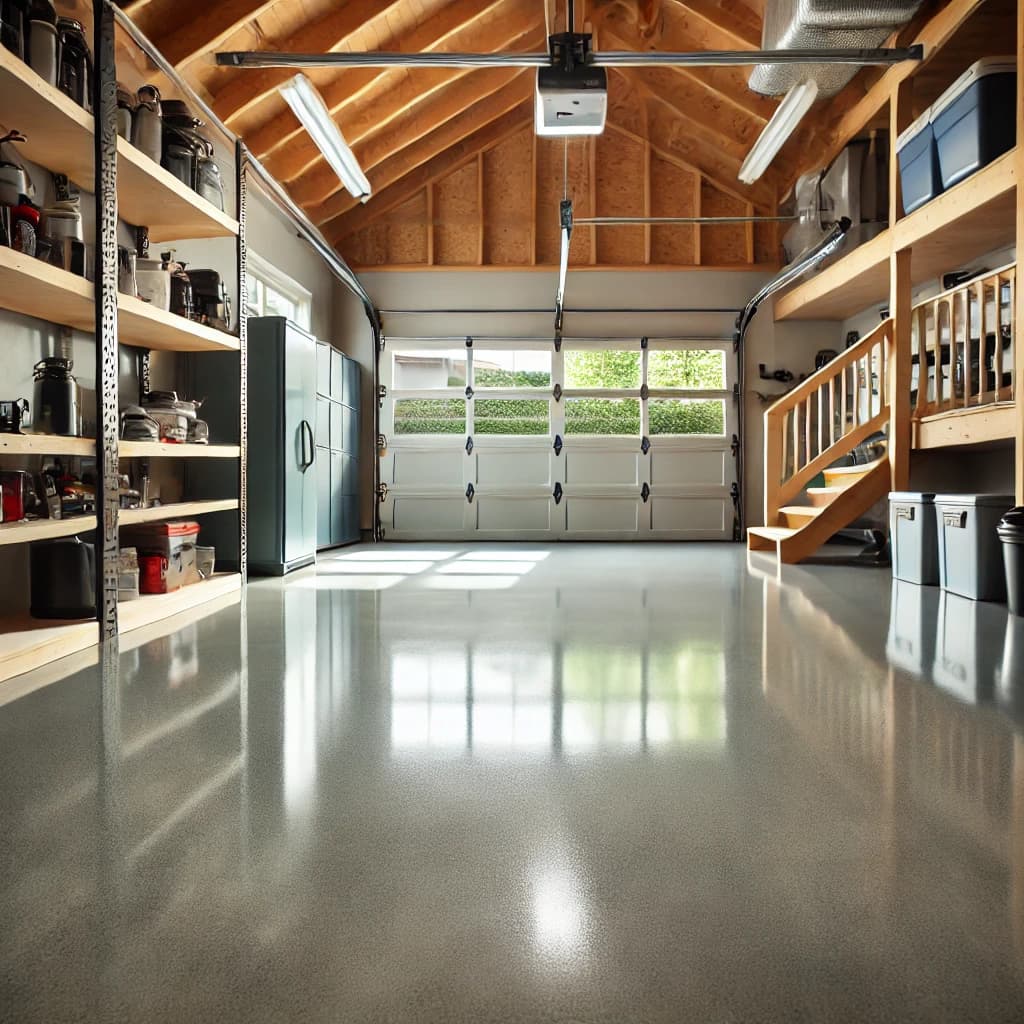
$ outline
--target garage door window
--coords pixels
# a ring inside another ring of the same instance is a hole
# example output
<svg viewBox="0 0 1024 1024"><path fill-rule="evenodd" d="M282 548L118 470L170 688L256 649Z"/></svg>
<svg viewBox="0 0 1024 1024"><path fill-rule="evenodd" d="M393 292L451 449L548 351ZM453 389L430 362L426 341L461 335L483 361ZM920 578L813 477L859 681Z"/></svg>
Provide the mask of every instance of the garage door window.
<svg viewBox="0 0 1024 1024"><path fill-rule="evenodd" d="M474 415L474 430L475 434L498 435L542 435L550 433L549 414L549 403L547 399L479 399L475 402Z"/></svg>
<svg viewBox="0 0 1024 1024"><path fill-rule="evenodd" d="M397 390L433 390L454 387L462 389L467 385L467 355L465 348L456 350L398 350L393 353L393 387Z"/></svg>
<svg viewBox="0 0 1024 1024"><path fill-rule="evenodd" d="M726 386L725 350L694 350L658 350L649 352L647 383L651 389L725 390Z"/></svg>
<svg viewBox="0 0 1024 1024"><path fill-rule="evenodd" d="M566 433L572 435L613 436L639 436L641 423L639 399L572 398L566 400L565 417Z"/></svg>
<svg viewBox="0 0 1024 1024"><path fill-rule="evenodd" d="M725 432L725 403L721 400L656 399L651 399L649 405L650 435L703 435L722 436Z"/></svg>
<svg viewBox="0 0 1024 1024"><path fill-rule="evenodd" d="M401 435L437 435L466 434L466 402L460 399L397 399L394 406L395 433Z"/></svg>
<svg viewBox="0 0 1024 1024"><path fill-rule="evenodd" d="M639 350L627 351L593 349L566 351L564 361L565 387L569 389L628 389L639 388L641 383L641 354Z"/></svg>
<svg viewBox="0 0 1024 1024"><path fill-rule="evenodd" d="M551 351L524 351L473 349L473 386L475 390L494 388L551 388Z"/></svg>

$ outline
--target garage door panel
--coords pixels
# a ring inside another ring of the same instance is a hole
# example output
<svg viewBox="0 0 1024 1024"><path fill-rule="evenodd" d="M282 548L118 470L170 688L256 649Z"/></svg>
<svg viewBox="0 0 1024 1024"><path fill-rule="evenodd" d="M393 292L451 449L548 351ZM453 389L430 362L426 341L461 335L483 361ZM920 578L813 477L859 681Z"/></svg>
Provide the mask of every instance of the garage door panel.
<svg viewBox="0 0 1024 1024"><path fill-rule="evenodd" d="M543 531L548 532L552 528L551 515L554 504L549 496L533 498L520 498L484 497L476 499L477 515L477 527L480 531L491 533L501 532L518 533Z"/></svg>
<svg viewBox="0 0 1024 1024"><path fill-rule="evenodd" d="M640 487L640 465L641 455L637 452L593 451L572 451L566 450L563 454L566 460L566 484L570 486L625 486Z"/></svg>
<svg viewBox="0 0 1024 1024"><path fill-rule="evenodd" d="M662 485L683 487L696 486L726 486L729 463L733 458L728 450L708 451L659 451L651 450L651 483L654 488Z"/></svg>
<svg viewBox="0 0 1024 1024"><path fill-rule="evenodd" d="M592 533L596 534L628 532L636 532L639 528L639 501L634 498L569 497L565 500L566 508L566 530L571 533Z"/></svg>
<svg viewBox="0 0 1024 1024"><path fill-rule="evenodd" d="M440 498L407 497L395 496L393 503L392 525L395 532L424 533L434 532L441 533L463 532L465 519L466 497Z"/></svg>
<svg viewBox="0 0 1024 1024"><path fill-rule="evenodd" d="M731 498L720 498L656 497L651 499L652 513L652 532L677 532L723 534L730 528L730 518L733 514Z"/></svg>
<svg viewBox="0 0 1024 1024"><path fill-rule="evenodd" d="M391 456L392 462L392 483L399 486L428 485L432 487L463 487L463 463L466 453L460 449L451 451L421 450L395 450Z"/></svg>
<svg viewBox="0 0 1024 1024"><path fill-rule="evenodd" d="M548 488L552 485L551 452L546 446L543 450L531 451L493 451L476 453L476 482L479 487L518 488L535 486Z"/></svg>

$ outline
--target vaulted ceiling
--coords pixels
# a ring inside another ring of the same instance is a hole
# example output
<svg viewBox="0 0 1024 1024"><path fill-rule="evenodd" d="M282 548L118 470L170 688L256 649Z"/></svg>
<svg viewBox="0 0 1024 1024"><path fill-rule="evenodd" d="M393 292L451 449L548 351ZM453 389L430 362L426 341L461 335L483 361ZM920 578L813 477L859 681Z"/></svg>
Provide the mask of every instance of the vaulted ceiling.
<svg viewBox="0 0 1024 1024"><path fill-rule="evenodd" d="M557 253L557 211L567 159L569 188L579 215L667 215L771 213L818 140L813 124L800 130L761 180L748 188L737 181L740 164L777 105L748 89L746 68L635 68L609 72L609 129L598 139L561 141L534 138L532 126L533 69L316 69L309 72L373 186L374 196L362 207L342 187L277 91L293 70L218 68L211 55L218 50L540 51L548 34L565 26L564 0L222 0L128 0L125 10L291 194L330 240L355 264L547 264ZM762 0L579 0L576 19L592 28L598 49L657 50L757 49L761 38ZM777 248L774 229L744 227L608 228L577 233L572 259L579 264L671 264L772 262Z"/></svg>

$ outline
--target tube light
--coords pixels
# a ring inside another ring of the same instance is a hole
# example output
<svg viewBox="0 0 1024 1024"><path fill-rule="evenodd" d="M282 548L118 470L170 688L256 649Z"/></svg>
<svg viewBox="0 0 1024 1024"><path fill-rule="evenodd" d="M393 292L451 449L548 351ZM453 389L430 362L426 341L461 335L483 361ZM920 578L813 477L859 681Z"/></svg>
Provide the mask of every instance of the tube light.
<svg viewBox="0 0 1024 1024"><path fill-rule="evenodd" d="M751 184L760 178L816 99L818 94L818 84L812 80L806 80L791 87L745 158L738 175L741 182Z"/></svg>
<svg viewBox="0 0 1024 1024"><path fill-rule="evenodd" d="M308 77L303 74L299 74L280 87L279 91L339 179L349 193L363 203L369 199L372 191L370 183L344 138L320 94Z"/></svg>

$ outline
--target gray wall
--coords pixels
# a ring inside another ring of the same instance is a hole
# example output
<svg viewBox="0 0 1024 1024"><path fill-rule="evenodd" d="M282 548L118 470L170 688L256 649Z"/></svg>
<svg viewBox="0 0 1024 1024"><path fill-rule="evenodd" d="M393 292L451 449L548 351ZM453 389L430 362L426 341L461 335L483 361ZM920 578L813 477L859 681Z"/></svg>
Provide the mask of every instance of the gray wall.
<svg viewBox="0 0 1024 1024"><path fill-rule="evenodd" d="M461 308L544 309L542 314L387 314L383 316L385 334L396 336L462 336L468 334L546 336L552 332L556 274L538 271L414 271L368 272L359 277L379 309L430 309ZM588 271L570 271L566 292L566 307L693 308L740 308L769 275L748 271ZM798 376L812 371L817 349L840 346L838 324L774 324L770 303L755 318L746 340L747 391L745 401L747 470L746 507L749 524L763 522L763 404L756 392L780 393L781 386L758 380L758 363L766 363L770 370L782 365ZM734 314L664 314L646 312L635 314L566 314L565 336L620 337L655 336L732 337ZM372 384L373 356L371 336L360 304L340 283L335 285L335 342L363 366L363 529L372 524L373 410Z"/></svg>

